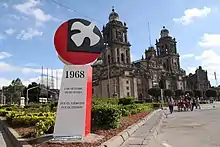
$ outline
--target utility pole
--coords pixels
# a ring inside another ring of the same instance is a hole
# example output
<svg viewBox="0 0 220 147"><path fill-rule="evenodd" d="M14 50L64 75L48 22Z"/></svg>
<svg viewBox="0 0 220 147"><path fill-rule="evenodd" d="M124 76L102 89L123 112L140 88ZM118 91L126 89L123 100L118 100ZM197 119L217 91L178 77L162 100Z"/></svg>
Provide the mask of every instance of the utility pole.
<svg viewBox="0 0 220 147"><path fill-rule="evenodd" d="M43 67L42 65L42 69L41 78L41 88L43 84L43 73L44 75L43 71Z"/></svg>
<svg viewBox="0 0 220 147"><path fill-rule="evenodd" d="M48 98L48 90L49 88L48 85L49 87L48 82L48 67L47 70L47 100Z"/></svg>

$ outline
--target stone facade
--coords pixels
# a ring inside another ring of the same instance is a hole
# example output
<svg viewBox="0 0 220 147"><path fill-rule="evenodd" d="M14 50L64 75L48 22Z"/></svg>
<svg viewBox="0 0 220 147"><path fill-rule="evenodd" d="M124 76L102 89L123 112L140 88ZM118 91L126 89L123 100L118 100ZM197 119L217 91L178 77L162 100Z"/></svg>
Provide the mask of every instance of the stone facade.
<svg viewBox="0 0 220 147"><path fill-rule="evenodd" d="M197 89L202 91L205 92L205 90L206 90L211 87L210 83L208 79L208 75L207 71L203 70L201 66L199 66L198 70L197 68L194 74L190 73L187 77L186 75L187 90L195 90Z"/></svg>
<svg viewBox="0 0 220 147"><path fill-rule="evenodd" d="M0 90L0 104L4 103L3 102L3 92L1 88Z"/></svg>
<svg viewBox="0 0 220 147"><path fill-rule="evenodd" d="M109 16L109 21L103 28L103 33L104 39L106 46L106 50L102 54L98 60L93 64L93 97L105 98L112 97L126 97L131 96L137 98L144 98L149 97L148 93L148 89L159 86L165 89L174 89L172 90L181 89L186 90L186 74L184 70L180 66L179 56L176 45L177 44L176 39L169 35L169 31L164 26L160 33L160 38L155 42L156 50L153 46L145 50L145 58L144 56L138 61L131 62L131 57L130 50L131 45L128 40L127 29L126 23L122 23L119 18L119 16L113 8Z"/></svg>

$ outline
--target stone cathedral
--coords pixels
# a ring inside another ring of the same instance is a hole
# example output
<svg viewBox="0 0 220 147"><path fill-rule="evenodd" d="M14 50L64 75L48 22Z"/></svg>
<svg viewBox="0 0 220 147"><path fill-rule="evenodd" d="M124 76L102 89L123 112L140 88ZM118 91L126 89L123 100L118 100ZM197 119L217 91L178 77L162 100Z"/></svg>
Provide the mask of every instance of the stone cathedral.
<svg viewBox="0 0 220 147"><path fill-rule="evenodd" d="M120 21L118 13L117 14L113 8L109 16L109 22L104 26L102 31L104 39L106 46L106 50L102 54L99 59L93 65L93 97L100 98L121 97L127 97L144 98L149 97L148 93L148 89L159 86L165 89L181 89L185 90L187 85L185 79L186 75L185 71L181 69L179 60L180 56L177 49L176 44L177 44L176 39L169 35L169 30L163 27L160 33L160 38L156 40L155 48L152 46L144 51L145 55L140 60L131 62L131 45L129 41L127 33L128 29L125 23Z"/></svg>

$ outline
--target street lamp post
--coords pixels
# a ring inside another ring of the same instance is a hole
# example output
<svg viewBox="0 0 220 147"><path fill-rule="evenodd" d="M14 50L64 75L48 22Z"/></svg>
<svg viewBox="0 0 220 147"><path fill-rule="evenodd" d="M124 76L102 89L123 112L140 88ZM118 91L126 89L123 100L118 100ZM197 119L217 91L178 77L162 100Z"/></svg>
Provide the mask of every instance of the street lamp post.
<svg viewBox="0 0 220 147"><path fill-rule="evenodd" d="M27 88L27 93L26 97L27 97L26 105L27 105L29 100L28 95L29 90L30 90L40 87L38 86L34 86L36 87L32 87L28 89Z"/></svg>

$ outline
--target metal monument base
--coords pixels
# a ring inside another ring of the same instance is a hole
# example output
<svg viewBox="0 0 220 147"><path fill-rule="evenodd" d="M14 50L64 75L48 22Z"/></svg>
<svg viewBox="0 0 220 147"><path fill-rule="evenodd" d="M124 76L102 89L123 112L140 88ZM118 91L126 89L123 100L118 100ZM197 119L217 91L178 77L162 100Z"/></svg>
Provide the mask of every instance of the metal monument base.
<svg viewBox="0 0 220 147"><path fill-rule="evenodd" d="M53 143L83 143L87 142L88 143L93 143L101 139L103 139L104 136L102 136L95 134L90 134L87 136L83 136L85 137L79 136L54 136L53 139L52 139L48 142Z"/></svg>
<svg viewBox="0 0 220 147"><path fill-rule="evenodd" d="M54 136L54 138L50 140L53 142L80 142L84 139L83 138L82 136Z"/></svg>

